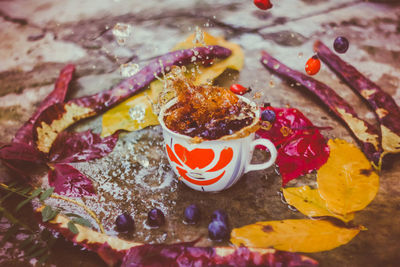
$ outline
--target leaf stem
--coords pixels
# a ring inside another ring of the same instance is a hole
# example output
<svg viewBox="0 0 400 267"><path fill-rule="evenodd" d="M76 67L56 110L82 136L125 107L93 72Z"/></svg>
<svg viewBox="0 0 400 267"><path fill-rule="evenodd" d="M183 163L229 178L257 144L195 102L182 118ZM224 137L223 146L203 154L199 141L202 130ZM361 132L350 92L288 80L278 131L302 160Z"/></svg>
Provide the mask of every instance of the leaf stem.
<svg viewBox="0 0 400 267"><path fill-rule="evenodd" d="M85 205L84 204L72 199L70 199L66 197L53 194L51 194L50 197L56 199L60 199L74 204L79 206L84 209L86 213L90 215L96 222L97 223L101 233L105 233L104 228L102 224L94 212L91 210ZM22 194L17 190L15 190L12 188L3 183L0 183L0 187L4 189L29 199L31 194L36 188L33 188L33 190L27 194Z"/></svg>

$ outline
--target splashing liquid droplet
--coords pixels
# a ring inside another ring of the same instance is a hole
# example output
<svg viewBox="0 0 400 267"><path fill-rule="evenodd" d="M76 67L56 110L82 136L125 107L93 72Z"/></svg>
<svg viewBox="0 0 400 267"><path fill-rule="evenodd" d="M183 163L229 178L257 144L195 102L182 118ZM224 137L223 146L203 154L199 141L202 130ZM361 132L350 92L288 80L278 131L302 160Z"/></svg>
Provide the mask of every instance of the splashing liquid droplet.
<svg viewBox="0 0 400 267"><path fill-rule="evenodd" d="M132 119L133 120L137 121L139 123L143 123L145 116L145 108L144 106L139 104L129 109L129 115Z"/></svg>
<svg viewBox="0 0 400 267"><path fill-rule="evenodd" d="M204 39L204 33L201 29L200 27L196 26L195 29L195 34L194 38L192 42L194 43L192 44L200 44L204 46L206 46Z"/></svg>
<svg viewBox="0 0 400 267"><path fill-rule="evenodd" d="M274 80L270 80L269 82L269 86L272 88L275 87L275 83Z"/></svg>
<svg viewBox="0 0 400 267"><path fill-rule="evenodd" d="M139 65L137 64L131 63L127 63L125 64L121 64L120 67L120 72L122 77L130 77L136 74L139 70Z"/></svg>
<svg viewBox="0 0 400 267"><path fill-rule="evenodd" d="M123 23L117 23L113 28L112 32L117 41L118 44L121 45L125 44L126 41L131 34L132 29L131 25Z"/></svg>

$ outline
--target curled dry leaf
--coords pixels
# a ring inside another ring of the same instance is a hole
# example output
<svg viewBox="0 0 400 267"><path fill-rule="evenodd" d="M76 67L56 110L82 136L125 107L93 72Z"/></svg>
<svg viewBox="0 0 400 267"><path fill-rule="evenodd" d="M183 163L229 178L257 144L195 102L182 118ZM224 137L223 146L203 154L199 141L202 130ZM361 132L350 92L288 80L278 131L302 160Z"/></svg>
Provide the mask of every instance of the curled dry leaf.
<svg viewBox="0 0 400 267"><path fill-rule="evenodd" d="M273 250L265 251L261 250L257 251L244 247L235 248L221 247L194 247L194 242L189 243L165 244L148 244L131 248L127 253L123 260L121 267L136 266L201 266L236 266L234 267L247 266L318 266L317 262L307 257L293 253Z"/></svg>
<svg viewBox="0 0 400 267"><path fill-rule="evenodd" d="M67 164L54 164L52 168L48 173L49 185L54 188L54 192L63 195L70 197L75 197L90 196L95 195L95 191L91 180L86 176L73 167Z"/></svg>
<svg viewBox="0 0 400 267"><path fill-rule="evenodd" d="M202 263L200 266L293 266L318 266L318 262L308 257L294 253L279 251L269 248L265 249L222 247L194 247L195 242L191 242L174 244L143 244L125 240L97 232L87 227L76 224L78 230L77 234L72 233L68 228L69 219L61 214L58 214L54 219L43 224L47 227L61 233L65 238L90 250L95 252L110 266L114 266L118 263L122 262L122 266L190 266ZM39 214L43 207L36 210ZM178 265L179 262L184 265Z"/></svg>
<svg viewBox="0 0 400 267"><path fill-rule="evenodd" d="M105 156L111 152L114 148L118 140L118 135L117 133L110 136L102 139L99 135L94 133L89 130L89 131L77 133L73 132L64 132L60 133L51 148L49 155L49 161L57 163L66 163L87 161L96 159L101 158Z"/></svg>
<svg viewBox="0 0 400 267"><path fill-rule="evenodd" d="M316 126L314 126L308 118L298 110L293 108L283 108L265 107L260 110L272 110L275 114L275 120L272 122L265 121L261 123L261 129L256 132L258 137L269 139L277 146L278 154L276 162L282 176L282 186L285 186L289 181L319 168L325 163L329 155L329 150L325 140Z"/></svg>
<svg viewBox="0 0 400 267"><path fill-rule="evenodd" d="M33 126L37 119L44 110L53 104L60 103L64 102L67 92L75 70L75 65L69 64L63 68L60 72L59 76L55 83L54 90L41 102L39 106L35 112L31 117L17 132L13 139L13 143L14 142L24 143L33 146Z"/></svg>
<svg viewBox="0 0 400 267"><path fill-rule="evenodd" d="M110 89L94 95L73 99L65 103L59 103L49 107L41 113L34 125L34 139L39 150L45 153L48 153L58 134L71 125L82 119L96 115L106 110L128 98L149 85L156 75L161 75L164 69L173 65L184 65L192 62L192 58L199 62L200 58L226 58L231 54L231 50L218 46L209 46L183 50L181 50L168 53L152 61L134 75L126 79Z"/></svg>
<svg viewBox="0 0 400 267"><path fill-rule="evenodd" d="M298 88L306 89L320 99L326 106L333 113L345 123L359 143L363 151L369 160L379 167L380 166L382 149L380 141L380 133L375 127L358 117L352 106L337 94L334 90L323 83L298 71L291 69L264 51L262 53L261 63L269 70L290 81L302 86Z"/></svg>
<svg viewBox="0 0 400 267"><path fill-rule="evenodd" d="M297 220L267 221L244 226L240 228L233 229L231 236L231 242L237 246L243 246L257 248L267 248L272 247L281 250L295 252L317 252L330 250L350 242L364 227L347 228L339 227L328 221L320 220L299 219Z"/></svg>
<svg viewBox="0 0 400 267"><path fill-rule="evenodd" d="M119 130L135 131L153 125L159 124L157 116L153 113L152 104L157 102L159 94L163 91L163 82L156 80L151 82L149 88L140 93L133 96L106 112L103 116L102 121L102 136L107 136ZM204 31L204 44L224 47L232 51L231 55L224 59L213 61L211 65L203 66L200 63L189 67L187 73L193 77L195 86L212 81L227 69L233 69L238 71L243 67L244 61L244 55L239 45L228 42L222 38L212 36ZM202 46L203 44L193 42L195 35L191 35L183 42L174 47L174 50L187 49ZM203 64L207 61L213 60L211 57L203 57L197 61Z"/></svg>
<svg viewBox="0 0 400 267"><path fill-rule="evenodd" d="M327 163L318 170L317 177L317 181L320 195L326 201L328 209L335 213L342 214L348 214L363 209L373 200L377 193L379 188L379 177L372 167L370 163L363 153L354 145L342 140L337 139L333 140L329 140L328 144L331 151Z"/></svg>
<svg viewBox="0 0 400 267"><path fill-rule="evenodd" d="M400 153L400 109L392 97L384 91L377 85L360 73L355 67L344 61L320 41L315 41L314 48L318 55L338 76L366 101L374 111L380 124L382 139L382 146L385 153Z"/></svg>
<svg viewBox="0 0 400 267"><path fill-rule="evenodd" d="M327 208L326 201L322 199L317 189L313 189L308 186L304 186L300 187L282 188L285 199L288 204L293 206L299 211L303 214L310 217L315 217L328 216L337 218L345 222L351 221L354 217L353 213L342 215L333 213Z"/></svg>
<svg viewBox="0 0 400 267"><path fill-rule="evenodd" d="M41 113L47 108L53 104L63 102L65 98L67 91L75 69L74 65L68 65L61 70L53 91L42 101L36 111L31 117L17 132L13 139L11 144L3 145L0 149L0 158L4 163L7 166L16 173L25 178L28 177L32 169L45 162L45 155L37 150L33 141L33 125Z"/></svg>

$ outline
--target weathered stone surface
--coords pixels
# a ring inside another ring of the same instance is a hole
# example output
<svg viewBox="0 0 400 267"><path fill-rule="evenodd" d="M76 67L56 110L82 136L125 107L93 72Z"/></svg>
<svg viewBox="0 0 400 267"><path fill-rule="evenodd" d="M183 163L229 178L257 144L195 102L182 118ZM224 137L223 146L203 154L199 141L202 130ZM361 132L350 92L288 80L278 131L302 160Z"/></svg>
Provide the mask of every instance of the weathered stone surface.
<svg viewBox="0 0 400 267"><path fill-rule="evenodd" d="M356 66L359 70L393 96L400 105L400 4L372 3L368 1L322 0L276 1L270 11L260 11L249 1L197 1L193 0L143 1L115 0L91 1L87 0L57 1L41 0L29 1L17 0L13 1L0 1L0 103L0 142L9 142L16 131L30 116L39 102L50 92L60 69L69 61L77 65L76 77L69 98L92 94L108 88L120 81L119 65L131 61L143 66L148 60L168 51L178 42L194 31L195 26L201 26L212 34L223 35L242 46L245 53L245 67L239 74L232 72L226 73L217 82L227 86L236 81L253 89L248 96L258 103L268 102L275 106L290 106L298 108L318 126L328 126L333 130L323 132L326 137L353 140L347 130L314 98L266 71L259 62L260 50L264 49L289 66L302 71L308 58L313 55L312 46L314 41L320 39L330 46L337 35L345 35L350 41L350 49L342 57ZM117 215L127 210L133 214L136 222L136 233L120 237L143 242L164 242L191 241L203 235L199 245L214 245L207 237L207 225L213 209L224 209L228 214L232 228L262 220L304 218L301 214L291 210L283 203L278 193L281 183L273 168L248 174L234 187L219 194L206 194L194 191L177 182L161 149L162 139L159 126L136 132L123 134L114 152L107 157L93 162L76 164L77 168L97 182L104 198L84 200L102 218L107 232L116 235L113 224ZM381 173L380 190L374 201L364 210L356 214L355 221L369 228L348 244L334 250L309 255L319 260L322 266L396 266L400 260L399 252L400 228L400 173L399 156L388 157L388 168ZM99 266L103 263L93 254L83 252L60 240L57 244L49 262L64 267L66 262L72 266ZM323 65L316 78L329 85L352 104L362 118L375 123L373 114L356 95ZM148 229L145 225L146 215L149 209L158 206L166 212L167 226L156 230ZM198 226L182 224L182 214L185 207L193 203L198 204L204 215ZM111 31L117 22L132 25L132 32L123 45L117 43ZM0 265L18 264L18 254L7 254L19 241L13 240L0 253ZM101 116L75 125L74 130L93 129L99 133L101 125ZM262 161L266 155L258 150L253 160ZM5 168L1 166L2 177L8 177ZM313 180L316 176L312 174L301 179Z"/></svg>

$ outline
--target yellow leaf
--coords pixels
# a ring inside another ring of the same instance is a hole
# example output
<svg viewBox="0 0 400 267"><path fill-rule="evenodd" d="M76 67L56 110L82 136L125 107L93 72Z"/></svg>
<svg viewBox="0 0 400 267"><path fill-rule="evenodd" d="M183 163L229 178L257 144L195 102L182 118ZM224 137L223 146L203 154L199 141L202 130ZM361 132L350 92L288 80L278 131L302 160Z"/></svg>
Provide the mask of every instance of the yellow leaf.
<svg viewBox="0 0 400 267"><path fill-rule="evenodd" d="M108 136L112 134L116 131L120 129L131 131L142 129L148 126L155 125L159 124L157 116L153 113L151 101L155 100L151 97L154 93L153 88L149 88L131 98L130 98L116 106L105 113L102 118L102 136ZM144 111L144 115L139 114Z"/></svg>
<svg viewBox="0 0 400 267"><path fill-rule="evenodd" d="M317 189L313 189L308 186L304 186L300 187L282 188L285 199L289 205L293 206L304 215L312 217L327 216L335 217L345 222L351 221L354 217L354 213L343 215L334 213L329 210L326 205L326 200L322 199Z"/></svg>
<svg viewBox="0 0 400 267"><path fill-rule="evenodd" d="M374 198L378 191L379 185L379 177L372 167L370 163L363 153L354 145L342 140L337 139L335 140L329 140L328 143L330 150L330 155L327 162L318 170L317 175L318 190L322 198L326 201L328 209L334 213L343 214L351 213L365 208Z"/></svg>
<svg viewBox="0 0 400 267"><path fill-rule="evenodd" d="M151 102L157 102L159 93L162 91L163 85L160 81L156 80L150 84L149 88L140 93L135 95L113 108L109 110L103 115L102 122L102 131L101 135L104 137L112 134L116 131L122 129L122 130L133 131L145 128L145 127L158 124L157 116L152 111L152 107ZM194 84L197 85L203 84L213 80L224 72L228 68L240 71L244 63L244 55L239 45L228 42L220 37L215 37L204 32L204 40L206 45L219 45L232 50L231 56L223 60L217 61L209 67L199 66L195 68L196 71L192 72L190 68L188 71L189 74L194 73ZM145 117L139 122L131 118L129 111L139 103L142 105L146 111ZM194 34L187 38L184 42L180 43L175 46L174 50L182 49L186 49L201 45L193 43Z"/></svg>
<svg viewBox="0 0 400 267"><path fill-rule="evenodd" d="M239 71L241 70L244 64L244 54L242 50L239 45L233 43L227 42L224 38L220 37L215 37L211 35L204 31L204 43L207 45L218 45L230 49L232 52L231 56L223 60L219 61L208 67L199 66L198 68L199 72L196 76L194 82L195 85L203 84L213 80L220 75L227 69L231 69ZM188 49L197 46L201 46L204 44L198 43L194 44L193 41L195 37L195 34L192 34L183 42L175 46L174 50L184 49Z"/></svg>
<svg viewBox="0 0 400 267"><path fill-rule="evenodd" d="M362 226L350 229L336 226L328 221L321 220L299 219L295 220L269 221L260 222L242 227L233 229L230 240L234 245L239 246L243 245L247 247L266 248L272 247L281 250L293 252L316 252L330 250L349 242L358 234L360 230L364 229Z"/></svg>

